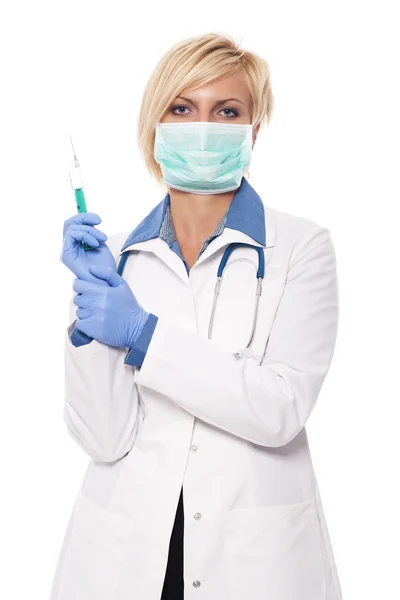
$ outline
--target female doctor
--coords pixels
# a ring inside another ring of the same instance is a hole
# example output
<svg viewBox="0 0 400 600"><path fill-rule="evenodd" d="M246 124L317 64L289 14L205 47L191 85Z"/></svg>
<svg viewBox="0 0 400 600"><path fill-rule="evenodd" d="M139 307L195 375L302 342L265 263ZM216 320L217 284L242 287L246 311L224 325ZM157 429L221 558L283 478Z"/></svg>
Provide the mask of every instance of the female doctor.
<svg viewBox="0 0 400 600"><path fill-rule="evenodd" d="M165 186L166 196L135 229L108 237L96 227L102 220L94 213L77 214L64 222L62 261L76 276L65 343L65 420L69 433L91 458L69 520L53 583L50 600L340 600L342 596L330 540L308 446L305 427L333 358L338 322L338 298L335 254L329 230L314 222L267 206L245 178L260 126L271 117L273 102L268 65L262 58L240 48L230 37L213 33L185 40L171 48L156 66L144 93L139 121L139 144L149 171ZM95 248L84 251L82 241Z"/></svg>

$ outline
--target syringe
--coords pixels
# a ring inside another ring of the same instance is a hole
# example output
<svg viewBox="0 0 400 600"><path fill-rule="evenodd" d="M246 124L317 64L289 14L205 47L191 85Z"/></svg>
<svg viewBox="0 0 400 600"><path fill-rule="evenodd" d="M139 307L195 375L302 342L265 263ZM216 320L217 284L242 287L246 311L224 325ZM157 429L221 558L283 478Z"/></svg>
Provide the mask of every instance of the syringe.
<svg viewBox="0 0 400 600"><path fill-rule="evenodd" d="M74 148L72 141L71 134L70 137L71 143L74 155L74 160L75 168L71 171L69 173L72 188L74 192L76 204L78 214L79 213L87 212L87 210L83 188L83 183L81 170ZM95 248L89 245L82 241L82 245L85 250L94 250Z"/></svg>

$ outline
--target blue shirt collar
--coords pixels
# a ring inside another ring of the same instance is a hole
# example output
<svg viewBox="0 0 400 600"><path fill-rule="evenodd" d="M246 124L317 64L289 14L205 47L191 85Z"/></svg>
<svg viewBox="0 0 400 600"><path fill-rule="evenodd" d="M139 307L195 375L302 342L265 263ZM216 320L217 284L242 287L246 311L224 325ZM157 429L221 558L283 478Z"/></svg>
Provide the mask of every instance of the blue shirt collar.
<svg viewBox="0 0 400 600"><path fill-rule="evenodd" d="M266 245L265 211L263 203L260 197L249 183L244 176L238 189L237 189L229 207L225 227L238 230L250 236L256 241L264 246ZM163 200L153 209L131 233L122 247L121 253L130 245L146 241L150 239L159 237L160 231L167 207L170 201L170 195L168 192Z"/></svg>

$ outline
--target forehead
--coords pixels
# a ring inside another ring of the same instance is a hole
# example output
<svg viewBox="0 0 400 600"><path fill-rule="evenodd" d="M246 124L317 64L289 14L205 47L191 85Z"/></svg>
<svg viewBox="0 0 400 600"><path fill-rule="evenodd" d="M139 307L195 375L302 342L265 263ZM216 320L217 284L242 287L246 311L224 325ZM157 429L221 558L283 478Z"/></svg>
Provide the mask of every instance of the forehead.
<svg viewBox="0 0 400 600"><path fill-rule="evenodd" d="M182 94L187 97L196 101L204 100L215 101L234 97L246 104L251 104L251 97L247 81L245 75L241 70L231 75L220 78L210 83L208 83L196 88L187 88Z"/></svg>

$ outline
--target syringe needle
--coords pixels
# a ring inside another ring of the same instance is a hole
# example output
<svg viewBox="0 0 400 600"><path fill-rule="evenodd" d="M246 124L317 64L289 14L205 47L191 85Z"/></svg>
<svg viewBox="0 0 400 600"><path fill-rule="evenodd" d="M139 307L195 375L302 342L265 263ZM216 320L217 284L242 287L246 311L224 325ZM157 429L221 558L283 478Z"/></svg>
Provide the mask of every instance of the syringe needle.
<svg viewBox="0 0 400 600"><path fill-rule="evenodd" d="M74 159L75 167L79 167L80 166L75 152L72 140L71 134L69 134L72 148L73 150L74 155Z"/></svg>

